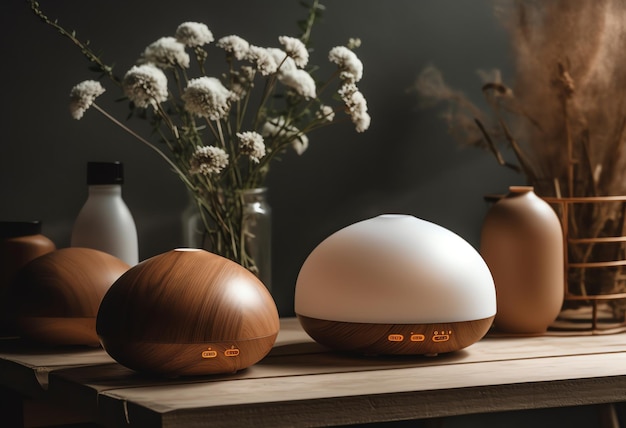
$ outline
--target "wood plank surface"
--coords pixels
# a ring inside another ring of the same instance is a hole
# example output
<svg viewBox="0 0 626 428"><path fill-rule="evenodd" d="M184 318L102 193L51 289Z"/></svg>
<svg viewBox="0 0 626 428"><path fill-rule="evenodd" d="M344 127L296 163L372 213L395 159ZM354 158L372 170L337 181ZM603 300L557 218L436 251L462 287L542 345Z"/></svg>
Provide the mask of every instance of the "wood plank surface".
<svg viewBox="0 0 626 428"><path fill-rule="evenodd" d="M302 329L295 318L281 319L281 329L275 346L266 358L248 369L232 374L167 379L143 376L114 362L103 349L37 349L17 343L0 343L0 384L15 384L19 391L33 393L37 388L67 407L79 408L88 419L110 426L205 426L208 419L213 426L251 425L256 426L331 425L446 416L473 413L626 401L626 334L566 336L502 337L491 335L464 350L434 357L406 357L362 356L331 351L314 342Z"/></svg>

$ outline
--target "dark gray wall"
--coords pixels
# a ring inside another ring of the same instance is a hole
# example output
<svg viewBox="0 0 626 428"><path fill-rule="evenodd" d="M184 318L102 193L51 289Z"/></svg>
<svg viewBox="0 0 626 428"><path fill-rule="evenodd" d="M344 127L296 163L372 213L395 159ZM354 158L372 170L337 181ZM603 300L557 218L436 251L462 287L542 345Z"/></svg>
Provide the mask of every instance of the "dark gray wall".
<svg viewBox="0 0 626 428"><path fill-rule="evenodd" d="M450 82L480 102L480 81L474 71L497 67L510 70L506 34L494 17L490 0L421 2L410 0L327 0L325 17L315 29L313 63L326 64L328 49L359 36L364 45L357 51L366 68L360 86L367 98L373 125L367 133L357 134L349 123L335 125L310 135L311 147L300 157L292 153L273 165L269 179L270 199L274 215L274 293L282 317L293 314L293 290L298 271L309 252L329 234L351 223L386 212L408 213L446 226L477 246L481 222L486 208L482 198L485 193L505 191L509 184L520 184L522 179L503 170L485 152L460 148L448 134L437 110L420 110L415 93L406 93L421 69L431 62L439 66ZM0 219L42 219L45 233L61 247L68 245L72 223L86 196L83 171L87 160L122 160L126 167L124 197L134 215L139 233L141 259L181 245L180 216L186 202L185 190L179 180L155 154L94 111L88 111L83 119L75 122L68 113L68 92L76 83L94 76L78 49L32 15L25 1L14 0L0 3L3 84L2 121L3 138L0 154ZM295 23L305 12L297 0L179 1L173 2L148 0L96 2L73 0L41 0L42 9L87 40L122 75L149 43L164 35L172 35L178 24L188 20L205 22L217 37L235 33L261 46L278 46L277 36L299 34ZM98 100L120 118L125 118L127 105L112 101L120 95L111 84L107 93Z"/></svg>

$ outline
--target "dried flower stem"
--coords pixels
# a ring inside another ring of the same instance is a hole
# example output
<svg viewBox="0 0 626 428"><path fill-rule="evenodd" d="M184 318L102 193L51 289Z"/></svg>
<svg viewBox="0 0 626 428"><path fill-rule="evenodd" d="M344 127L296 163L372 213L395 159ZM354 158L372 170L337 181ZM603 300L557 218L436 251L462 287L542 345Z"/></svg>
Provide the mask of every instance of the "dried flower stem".
<svg viewBox="0 0 626 428"><path fill-rule="evenodd" d="M92 106L103 115L128 133L141 142L157 153L161 158L165 160L181 179L191 190L195 190L195 186L189 181L184 173L180 169L171 159L155 146L118 120L100 107L94 102Z"/></svg>

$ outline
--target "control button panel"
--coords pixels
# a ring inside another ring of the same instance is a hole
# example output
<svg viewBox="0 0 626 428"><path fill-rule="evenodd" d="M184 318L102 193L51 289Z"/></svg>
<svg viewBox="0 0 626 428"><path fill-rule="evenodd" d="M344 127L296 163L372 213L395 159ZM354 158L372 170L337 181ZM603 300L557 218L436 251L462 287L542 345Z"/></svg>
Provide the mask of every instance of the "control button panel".
<svg viewBox="0 0 626 428"><path fill-rule="evenodd" d="M210 348L209 349L202 352L202 358L208 359L217 357L218 353Z"/></svg>
<svg viewBox="0 0 626 428"><path fill-rule="evenodd" d="M388 335L388 340L392 342L401 342L404 340L404 336L401 334L392 334Z"/></svg>
<svg viewBox="0 0 626 428"><path fill-rule="evenodd" d="M235 357L239 355L240 354L240 350L238 348L234 348L234 347L224 351L224 355L227 357Z"/></svg>
<svg viewBox="0 0 626 428"><path fill-rule="evenodd" d="M449 331L434 331L432 338L433 343L434 342L445 342L449 340L450 340L450 335L452 334L452 330L447 330Z"/></svg>
<svg viewBox="0 0 626 428"><path fill-rule="evenodd" d="M410 341L415 342L422 342L425 340L425 336L422 334L411 334L410 339Z"/></svg>

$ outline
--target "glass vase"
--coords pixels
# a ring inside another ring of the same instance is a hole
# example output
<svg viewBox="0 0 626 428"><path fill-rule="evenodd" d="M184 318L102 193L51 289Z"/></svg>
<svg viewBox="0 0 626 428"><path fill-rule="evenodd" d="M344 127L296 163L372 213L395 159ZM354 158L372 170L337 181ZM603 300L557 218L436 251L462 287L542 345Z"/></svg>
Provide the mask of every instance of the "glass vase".
<svg viewBox="0 0 626 428"><path fill-rule="evenodd" d="M271 208L267 200L267 188L257 188L243 191L243 213L242 224L246 250L248 254L254 261L256 271L252 270L257 276L266 286L271 292L271 240L272 236L271 219Z"/></svg>
<svg viewBox="0 0 626 428"><path fill-rule="evenodd" d="M230 259L244 266L257 276L271 292L271 240L272 236L271 223L271 208L267 200L267 187L240 190L239 197L233 198L218 198L226 206L224 210L236 213L234 222L237 226L230 232L213 224L206 226L194 195L189 194L189 203L182 215L182 241L184 246L192 248L203 248L214 253ZM223 243L233 241L241 244L237 251L233 251L232 247Z"/></svg>

